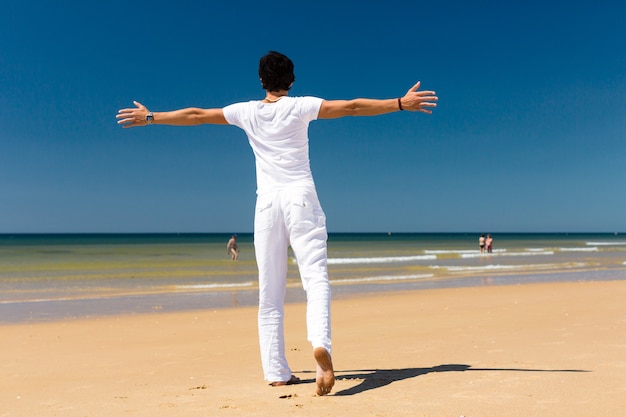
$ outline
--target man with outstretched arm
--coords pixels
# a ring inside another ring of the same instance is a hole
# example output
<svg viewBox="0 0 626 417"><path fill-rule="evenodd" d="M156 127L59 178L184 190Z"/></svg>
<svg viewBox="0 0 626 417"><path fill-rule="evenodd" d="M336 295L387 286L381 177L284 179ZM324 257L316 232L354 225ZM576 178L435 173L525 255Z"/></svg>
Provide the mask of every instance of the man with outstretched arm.
<svg viewBox="0 0 626 417"><path fill-rule="evenodd" d="M283 322L289 245L293 248L307 300L307 332L316 364L316 391L318 395L329 394L335 382L331 351L330 303L331 294L327 269L327 235L325 215L319 202L310 167L308 148L308 126L311 121L349 116L373 116L404 110L431 113L438 99L434 91L419 91L420 83L414 84L403 97L380 100L376 99L326 100L315 97L289 97L288 93L295 80L293 63L287 56L271 51L260 59L259 76L265 95L265 99L237 103L221 108L188 108L164 112L150 112L142 103L134 102L135 107L120 110L117 116L118 123L126 128L151 124L186 126L206 124L232 124L244 130L254 153L256 162L257 196L254 225L254 244L259 273L259 303L258 322L261 356L265 379L273 386L297 383L299 379L290 372L285 353Z"/></svg>

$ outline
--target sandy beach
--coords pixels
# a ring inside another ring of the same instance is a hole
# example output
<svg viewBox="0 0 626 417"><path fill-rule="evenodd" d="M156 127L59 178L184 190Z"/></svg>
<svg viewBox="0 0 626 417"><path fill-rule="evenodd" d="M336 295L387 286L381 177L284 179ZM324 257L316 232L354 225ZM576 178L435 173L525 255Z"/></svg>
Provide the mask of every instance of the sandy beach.
<svg viewBox="0 0 626 417"><path fill-rule="evenodd" d="M328 415L351 416L569 416L619 416L626 407L626 281L533 284L426 290L357 296L333 302L333 351L337 380L332 395L316 398L311 348L306 341L303 304L289 304L286 309L287 354L294 373L304 381L298 385L271 388L262 379L256 333L256 307L187 312L142 314L36 323L2 325L0 397L0 417L62 416L66 417L131 416L311 416Z"/></svg>

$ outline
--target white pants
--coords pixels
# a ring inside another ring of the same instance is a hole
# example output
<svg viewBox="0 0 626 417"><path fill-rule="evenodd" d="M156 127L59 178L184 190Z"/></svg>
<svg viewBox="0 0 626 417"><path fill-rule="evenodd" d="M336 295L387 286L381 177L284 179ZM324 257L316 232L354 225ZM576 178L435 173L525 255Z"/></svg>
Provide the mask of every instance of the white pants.
<svg viewBox="0 0 626 417"><path fill-rule="evenodd" d="M331 349L330 330L330 288L327 269L327 242L326 219L314 189L298 188L267 193L258 196L255 215L254 236L255 253L259 270L259 307L258 320L261 356L265 379L269 381L288 381L292 375L285 354L283 321L288 259L288 248L290 244L297 260L303 286L307 297L307 327L308 339L314 348L323 347L330 353Z"/></svg>

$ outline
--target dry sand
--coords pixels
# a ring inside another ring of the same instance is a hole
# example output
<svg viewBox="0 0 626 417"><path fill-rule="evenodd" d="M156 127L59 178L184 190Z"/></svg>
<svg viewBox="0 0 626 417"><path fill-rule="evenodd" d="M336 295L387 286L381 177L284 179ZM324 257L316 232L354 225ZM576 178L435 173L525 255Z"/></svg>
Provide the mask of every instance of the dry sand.
<svg viewBox="0 0 626 417"><path fill-rule="evenodd" d="M287 305L286 326L288 357L294 373L305 381L298 385L271 388L262 379L256 333L256 308L245 308L98 318L0 326L0 416L40 417L157 416L440 416L452 417L507 416L626 416L626 281L613 281L478 287L367 295L333 302L333 356L338 380L331 396L315 397L313 351L306 341L303 304Z"/></svg>

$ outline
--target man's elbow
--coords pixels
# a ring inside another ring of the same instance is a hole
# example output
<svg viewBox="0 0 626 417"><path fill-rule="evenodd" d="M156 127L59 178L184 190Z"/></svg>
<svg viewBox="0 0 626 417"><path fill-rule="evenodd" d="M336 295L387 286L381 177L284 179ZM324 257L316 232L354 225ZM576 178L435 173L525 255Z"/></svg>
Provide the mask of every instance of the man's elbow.
<svg viewBox="0 0 626 417"><path fill-rule="evenodd" d="M343 110L346 116L353 116L358 114L360 107L358 104L358 100L354 99L352 100L347 100L344 105Z"/></svg>

